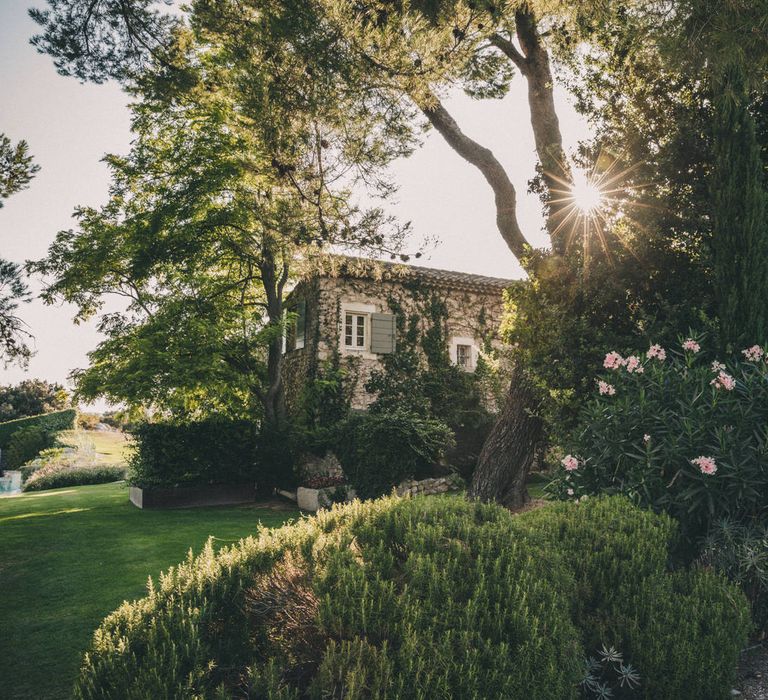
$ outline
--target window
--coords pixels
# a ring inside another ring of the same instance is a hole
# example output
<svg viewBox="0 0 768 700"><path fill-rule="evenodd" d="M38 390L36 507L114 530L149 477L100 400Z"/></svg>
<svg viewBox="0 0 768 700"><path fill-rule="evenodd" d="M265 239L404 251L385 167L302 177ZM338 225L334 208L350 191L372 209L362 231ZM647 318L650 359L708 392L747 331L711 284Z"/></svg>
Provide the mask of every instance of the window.
<svg viewBox="0 0 768 700"><path fill-rule="evenodd" d="M469 337L461 337L455 336L450 339L450 355L452 363L465 371L471 372L476 369L478 356L478 348L473 338Z"/></svg>
<svg viewBox="0 0 768 700"><path fill-rule="evenodd" d="M344 347L347 349L364 350L366 347L366 336L367 314L354 313L348 312L345 313L344 328Z"/></svg>
<svg viewBox="0 0 768 700"><path fill-rule="evenodd" d="M467 370L473 369L472 362L472 346L465 344L456 344L456 364L461 368Z"/></svg>

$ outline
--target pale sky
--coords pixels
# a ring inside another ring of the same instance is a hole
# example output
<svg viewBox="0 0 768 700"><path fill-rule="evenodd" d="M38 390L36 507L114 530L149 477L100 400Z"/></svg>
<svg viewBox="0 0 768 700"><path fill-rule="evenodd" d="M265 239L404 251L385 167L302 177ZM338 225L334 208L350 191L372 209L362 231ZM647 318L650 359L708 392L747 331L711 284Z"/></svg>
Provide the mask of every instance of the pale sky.
<svg viewBox="0 0 768 700"><path fill-rule="evenodd" d="M49 57L38 54L28 41L37 27L27 15L27 7L43 5L40 0L0 0L0 129L14 141L25 138L41 170L28 189L9 198L0 212L0 257L19 262L41 258L59 230L73 228L72 212L77 205L98 206L106 201L109 183L107 169L100 159L107 153L126 153L131 139L127 99L116 84L84 85L57 74ZM482 176L451 150L437 133L429 132L423 147L408 159L396 162L391 173L401 188L388 208L403 221L411 220L416 235L438 236L440 243L419 261L423 265L502 277L520 277L522 271L497 232L492 195ZM444 103L466 133L492 149L509 172L518 193L518 218L525 235L537 244L545 244L539 199L527 193L527 181L533 176L536 163L524 81L517 76L509 96L502 101L472 101L459 92ZM67 377L73 369L87 366L87 353L100 341L94 322L77 326L72 323L74 308L66 306L46 306L37 298L20 310L35 338L36 353L26 371L14 366L0 370L0 385L35 377L68 384ZM555 95L567 151L590 134L587 125L574 111L562 90ZM33 290L40 289L40 280L31 280Z"/></svg>

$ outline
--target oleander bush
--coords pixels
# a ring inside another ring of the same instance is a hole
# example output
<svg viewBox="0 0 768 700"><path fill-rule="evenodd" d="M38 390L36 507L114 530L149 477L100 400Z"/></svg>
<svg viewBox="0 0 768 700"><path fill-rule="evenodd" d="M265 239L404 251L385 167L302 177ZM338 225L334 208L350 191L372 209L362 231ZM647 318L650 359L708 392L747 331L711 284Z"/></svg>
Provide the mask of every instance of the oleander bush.
<svg viewBox="0 0 768 700"><path fill-rule="evenodd" d="M654 346L646 353L626 358L610 352L604 361L608 373L597 380L594 399L584 406L579 429L567 447L569 451L550 489L559 497L575 499L587 494L620 493L643 505L673 515L680 523L682 534L693 543L708 533L711 523L725 517L744 523L768 518L768 367L764 350L756 346L745 350L742 357L723 363L712 359L695 339L687 339L679 352Z"/></svg>
<svg viewBox="0 0 768 700"><path fill-rule="evenodd" d="M388 498L339 506L278 530L264 531L214 555L212 542L149 586L146 598L123 605L103 621L85 657L76 689L76 698L255 697L268 699L343 698L349 700L451 697L490 700L579 698L586 652L601 635L613 635L640 677L639 697L720 698L726 694L745 633L746 603L740 593L719 576L699 571L668 573L669 549L675 530L668 518L643 512L619 498L558 505L515 517L500 507L452 497Z"/></svg>
<svg viewBox="0 0 768 700"><path fill-rule="evenodd" d="M338 426L335 441L335 450L346 476L361 498L372 498L387 493L404 479L421 477L430 475L434 467L454 444L453 431L442 421L417 414L407 410L394 409L386 411L352 414Z"/></svg>
<svg viewBox="0 0 768 700"><path fill-rule="evenodd" d="M254 422L230 420L221 416L198 421L183 423L160 422L139 424L132 432L134 439L134 449L129 460L129 480L131 484L143 488L255 482L257 478L257 438Z"/></svg>
<svg viewBox="0 0 768 700"><path fill-rule="evenodd" d="M34 470L24 483L23 491L36 491L81 485L89 485L114 482L124 479L126 474L126 468L116 465L105 465L83 466L63 464L53 464Z"/></svg>

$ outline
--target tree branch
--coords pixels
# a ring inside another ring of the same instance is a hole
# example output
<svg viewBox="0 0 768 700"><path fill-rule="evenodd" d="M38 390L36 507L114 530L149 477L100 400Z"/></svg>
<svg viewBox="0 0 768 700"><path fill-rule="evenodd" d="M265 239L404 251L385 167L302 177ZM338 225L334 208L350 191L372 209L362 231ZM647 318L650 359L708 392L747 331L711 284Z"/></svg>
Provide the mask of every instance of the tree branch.
<svg viewBox="0 0 768 700"><path fill-rule="evenodd" d="M521 231L516 215L516 191L505 170L491 150L481 145L463 133L459 126L435 95L430 95L430 105L418 105L433 126L459 155L479 170L491 187L495 197L497 227L509 249L524 266L525 253L531 246Z"/></svg>

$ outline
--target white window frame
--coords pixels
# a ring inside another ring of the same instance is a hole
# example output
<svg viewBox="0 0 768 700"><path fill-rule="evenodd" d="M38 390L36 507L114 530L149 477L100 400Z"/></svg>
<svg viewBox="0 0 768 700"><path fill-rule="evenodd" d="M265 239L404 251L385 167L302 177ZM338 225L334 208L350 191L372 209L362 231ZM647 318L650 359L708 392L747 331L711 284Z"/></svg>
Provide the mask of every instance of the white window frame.
<svg viewBox="0 0 768 700"><path fill-rule="evenodd" d="M369 359L377 359L378 356L370 352L371 322L371 314L379 312L376 305L350 301L341 303L340 310L339 337L339 348L341 353L359 356ZM345 343L346 317L347 313L364 317L364 343L362 347L348 346Z"/></svg>
<svg viewBox="0 0 768 700"><path fill-rule="evenodd" d="M479 348L474 338L458 336L454 336L450 338L450 346L449 351L451 363L459 367L458 360L458 345L470 346L470 366L461 368L468 372L473 372L476 368L479 355Z"/></svg>

